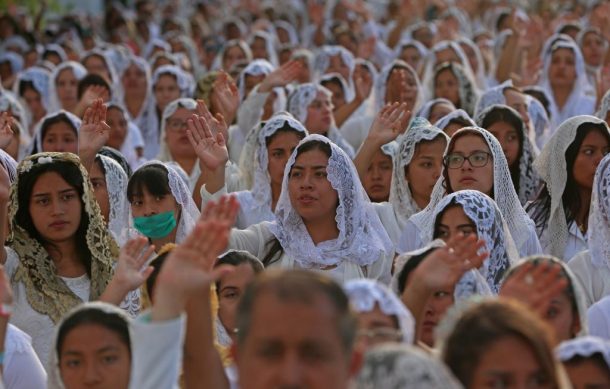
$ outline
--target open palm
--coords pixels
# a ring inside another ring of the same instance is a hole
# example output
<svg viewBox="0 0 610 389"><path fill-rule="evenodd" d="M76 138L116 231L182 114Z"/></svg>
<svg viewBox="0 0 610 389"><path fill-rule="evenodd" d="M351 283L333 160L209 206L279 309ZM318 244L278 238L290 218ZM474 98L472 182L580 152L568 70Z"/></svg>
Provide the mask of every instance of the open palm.
<svg viewBox="0 0 610 389"><path fill-rule="evenodd" d="M193 115L187 122L187 135L201 163L210 170L215 170L219 167L225 165L229 158L224 136L219 132L213 135L209 124L204 117L197 115Z"/></svg>

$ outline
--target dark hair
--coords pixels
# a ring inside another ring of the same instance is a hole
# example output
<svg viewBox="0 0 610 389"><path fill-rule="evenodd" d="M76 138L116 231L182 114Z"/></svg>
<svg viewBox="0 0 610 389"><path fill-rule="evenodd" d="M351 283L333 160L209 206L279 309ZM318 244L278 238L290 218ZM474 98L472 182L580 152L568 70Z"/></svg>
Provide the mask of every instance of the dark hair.
<svg viewBox="0 0 610 389"><path fill-rule="evenodd" d="M79 100L82 96L90 86L101 86L108 90L109 95L112 95L112 91L107 81L101 76L97 74L88 74L78 82L77 93L78 98Z"/></svg>
<svg viewBox="0 0 610 389"><path fill-rule="evenodd" d="M533 88L525 88L523 89L523 93L533 97L541 103L545 110L549 119L551 118L552 114L550 110L550 102L546 95L543 91L537 89L537 88L531 87Z"/></svg>
<svg viewBox="0 0 610 389"><path fill-rule="evenodd" d="M467 127L472 126L472 123L468 121L464 118L460 117L454 117L456 118L452 118L446 125L445 128L452 124L457 124L463 127ZM443 129L442 129L443 131L445 130Z"/></svg>
<svg viewBox="0 0 610 389"><path fill-rule="evenodd" d="M129 202L132 202L135 196L141 196L145 188L152 196L165 196L171 194L171 189L169 185L168 172L167 168L161 164L150 164L152 165L147 165L135 171L128 182L127 191L127 197Z"/></svg>
<svg viewBox="0 0 610 389"><path fill-rule="evenodd" d="M29 171L20 175L17 187L17 197L19 206L15 218L16 224L25 230L31 237L37 241L44 247L49 245L53 247L51 243L46 241L35 227L29 210L29 206L33 188L39 177L45 173L52 172L56 173L78 192L79 198L81 205L81 215L79 225L74 236L78 258L85 267L88 275L91 277L91 253L87 244L87 232L90 220L82 200L85 182L78 166L72 162L56 160L51 163L39 164L34 164Z"/></svg>
<svg viewBox="0 0 610 389"><path fill-rule="evenodd" d="M52 116L45 118L42 123L40 129L40 133L41 145L44 140L47 132L50 127L56 124L61 123L65 123L73 130L75 135L78 137L78 133L77 129L74 124L70 119L65 112L60 112ZM43 151L37 149L36 142L34 142L34 146L32 150L32 155Z"/></svg>
<svg viewBox="0 0 610 389"><path fill-rule="evenodd" d="M442 218L446 211L451 208L458 207L463 209L463 205L457 202L456 198L454 197L441 212L438 213L434 222L433 235L433 239L434 239L438 238L439 230L441 223ZM467 217L472 223L476 225L476 221L471 220L467 214Z"/></svg>
<svg viewBox="0 0 610 389"><path fill-rule="evenodd" d="M444 62L439 64L435 67L434 72L433 84L436 89L437 79L441 72L445 71L449 71L456 79L458 83L458 90L459 88L460 80L454 69L454 64L451 62ZM461 100L461 96L457 95L459 100L455 106L460 109L463 103ZM437 97L439 96L434 96Z"/></svg>
<svg viewBox="0 0 610 389"><path fill-rule="evenodd" d="M481 127L488 129L496 123L501 122L507 123L509 125L516 131L519 143L519 148L517 158L513 165L509 167L513 184L517 193L519 193L520 175L520 169L519 162L522 156L524 141L524 134L523 130L524 126L524 122L517 112L507 107L494 107L488 111L481 121Z"/></svg>
<svg viewBox="0 0 610 389"><path fill-rule="evenodd" d="M338 86L341 90L344 95L345 95L345 92L343 88L343 85L338 77L334 76L321 81L320 80L320 85L326 87L327 84L334 84Z"/></svg>
<svg viewBox="0 0 610 389"><path fill-rule="evenodd" d="M514 337L525 343L529 347L541 366L546 378L553 383L552 387L558 387L558 374L552 349L551 331L545 323L523 306L513 301L496 299L480 303L466 310L456 324L446 341L442 358L458 380L466 387L471 387L475 371L485 354L493 344L508 337Z"/></svg>
<svg viewBox="0 0 610 389"><path fill-rule="evenodd" d="M262 294L270 293L283 303L292 304L300 304L310 306L318 303L316 298L321 296L331 304L337 316L336 324L338 335L341 339L345 352L351 352L355 339L357 324L356 318L350 307L349 299L342 288L337 283L327 276L316 272L305 270L269 270L260 274L253 282L248 285L238 306L236 321L238 330L237 337L238 345L243 345L250 332L250 328L255 304Z"/></svg>
<svg viewBox="0 0 610 389"><path fill-rule="evenodd" d="M19 92L19 96L23 96L23 95L26 91L30 89L37 93L40 97L42 95L41 94L35 87L32 81L26 80L20 80L19 83L18 88Z"/></svg>
<svg viewBox="0 0 610 389"><path fill-rule="evenodd" d="M420 254L415 255L410 258L404 265L400 270L398 274L398 286L399 296L402 295L407 285L407 281L409 276L430 253L431 253L438 248L433 247Z"/></svg>
<svg viewBox="0 0 610 389"><path fill-rule="evenodd" d="M565 155L567 178L562 196L562 203L568 227L575 222L576 215L578 215L583 205L579 191L573 175L573 167L580 148L585 137L590 133L594 131L598 131L605 136L610 145L610 135L607 128L604 124L599 124L588 122L580 125L577 129L575 138L566 150ZM527 209L536 225L536 228L540 231L545 229L550 216L551 198L546 182L541 189L535 201L530 204Z"/></svg>
<svg viewBox="0 0 610 389"><path fill-rule="evenodd" d="M290 125L288 121L286 121L283 126L278 129L271 135L266 138L266 146L269 146L271 142L275 139L275 137L282 133L292 133L296 134L300 141L301 140L305 138L305 133L301 131L299 131L295 129L291 126Z"/></svg>
<svg viewBox="0 0 610 389"><path fill-rule="evenodd" d="M169 250L157 256L149 264L153 267L153 271L147 279L145 283L146 292L148 293L149 298L152 304L152 300L157 278L165 261L172 250Z"/></svg>
<svg viewBox="0 0 610 389"><path fill-rule="evenodd" d="M275 236L264 245L268 247L267 253L262 260L263 265L267 268L272 264L278 261L283 253L283 248L277 238ZM303 144L295 150L296 154L295 160L303 153L315 150L319 150L323 152L330 158L332 154L331 146L327 143L319 140L311 140Z"/></svg>
<svg viewBox="0 0 610 389"><path fill-rule="evenodd" d="M575 23L565 23L556 33L569 35L570 32L573 31L577 33L581 31L581 26Z"/></svg>
<svg viewBox="0 0 610 389"><path fill-rule="evenodd" d="M563 361L563 364L568 367L573 366L577 366L584 362L591 361L601 370L605 372L607 377L610 375L609 367L608 363L601 352L596 352L587 357L580 355L576 355L567 361Z"/></svg>
<svg viewBox="0 0 610 389"><path fill-rule="evenodd" d="M255 274L261 273L265 269L261 261L247 251L235 250L231 250L226 253L218 258L217 262L215 263L214 267L218 267L224 265L229 265L235 267L245 264L251 267ZM221 281L219 278L216 282L216 290L220 292L221 285Z"/></svg>
<svg viewBox="0 0 610 389"><path fill-rule="evenodd" d="M61 358L61 354L65 339L71 331L83 325L96 325L101 326L117 335L121 342L126 345L131 355L131 345L129 331L129 325L126 319L120 314L116 312L110 312L104 311L96 307L88 307L80 309L68 317L60 326L58 332L57 341L55 346L58 359Z"/></svg>
<svg viewBox="0 0 610 389"><path fill-rule="evenodd" d="M132 171L131 167L124 156L121 152L109 146L104 146L98 151L98 155L102 155L110 158L117 162L123 169L127 175L129 179L132 175L133 171Z"/></svg>

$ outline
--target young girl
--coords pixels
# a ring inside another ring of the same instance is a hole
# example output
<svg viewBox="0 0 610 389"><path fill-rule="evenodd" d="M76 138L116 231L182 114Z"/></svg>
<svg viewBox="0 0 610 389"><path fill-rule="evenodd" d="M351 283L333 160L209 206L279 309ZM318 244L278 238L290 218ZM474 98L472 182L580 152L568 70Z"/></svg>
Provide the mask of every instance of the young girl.
<svg viewBox="0 0 610 389"><path fill-rule="evenodd" d="M473 80L469 78L462 66L454 62L445 62L437 66L434 71L433 83L430 87L431 96L435 98L445 98L451 101L456 107L465 110L471 117L474 113L475 106L478 96L478 92L475 84Z"/></svg>
<svg viewBox="0 0 610 389"><path fill-rule="evenodd" d="M49 91L50 107L50 112L63 109L72 113L77 112L77 106L79 102L77 91L78 89L78 82L87 75L87 70L78 62L69 61L62 63L51 72Z"/></svg>
<svg viewBox="0 0 610 389"><path fill-rule="evenodd" d="M69 152L74 154L78 154L78 135L81 125L81 120L70 112L62 110L48 115L41 120L35 130L34 134L34 138L32 146L32 154L39 152Z"/></svg>
<svg viewBox="0 0 610 389"><path fill-rule="evenodd" d="M50 84L50 73L44 69L35 67L26 70L18 75L14 90L15 95L19 96L25 104L30 116L30 122L32 126L39 122L50 110L49 90Z"/></svg>

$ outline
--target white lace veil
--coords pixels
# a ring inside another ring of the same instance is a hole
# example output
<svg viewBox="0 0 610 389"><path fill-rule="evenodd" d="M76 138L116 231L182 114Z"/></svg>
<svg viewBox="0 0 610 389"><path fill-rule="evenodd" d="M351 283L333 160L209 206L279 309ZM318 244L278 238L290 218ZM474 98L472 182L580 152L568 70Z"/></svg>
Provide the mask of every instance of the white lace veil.
<svg viewBox="0 0 610 389"><path fill-rule="evenodd" d="M477 118L481 116L481 113L489 107L493 105L506 105L506 99L504 95L504 91L506 88L513 87L512 79L509 79L499 85L489 88L479 96L479 98L476 104L473 117Z"/></svg>
<svg viewBox="0 0 610 389"><path fill-rule="evenodd" d="M84 66L77 62L73 61L68 61L60 64L55 68L51 74L50 78L49 87L49 112L56 111L65 108L61 106L61 103L57 94L57 87L56 85L59 74L65 70L70 69L78 81L85 77L87 71Z"/></svg>
<svg viewBox="0 0 610 389"><path fill-rule="evenodd" d="M438 138L445 139L445 144L449 144L449 138L446 134L436 127L432 126L427 120L416 116L412 121L408 130L397 138L398 148L397 152L393 154L393 168L392 179L390 188L389 201L398 217L399 225L403 227L409 218L420 210L412 197L410 188L405 176L405 169L410 163L413 157L418 144L423 141L431 141Z"/></svg>
<svg viewBox="0 0 610 389"><path fill-rule="evenodd" d="M464 388L444 364L434 356L428 354L416 347L397 344L383 344L368 351L365 355L364 364L355 381L354 389L371 389L375 388L394 389L429 389L433 388L458 389Z"/></svg>
<svg viewBox="0 0 610 389"><path fill-rule="evenodd" d="M103 167L106 183L107 192L110 206L109 219L107 223L109 231L117 241L121 237L124 230L129 227L130 223L129 213L130 211L129 203L127 199L127 192L128 178L126 173L120 165L111 158L103 155L98 155ZM121 245L126 242L117 242Z"/></svg>
<svg viewBox="0 0 610 389"><path fill-rule="evenodd" d="M279 62L277 56L275 36L265 31L260 30L253 33L250 38L248 42L251 46L256 38L262 39L264 40L266 49L268 56L266 59L273 66L278 66Z"/></svg>
<svg viewBox="0 0 610 389"><path fill-rule="evenodd" d="M450 105L454 110L458 110L453 104L453 103L447 99L443 98L437 98L428 101L417 111L416 116L421 117L427 120L430 120L430 114L433 109L437 104L444 103Z"/></svg>
<svg viewBox="0 0 610 389"><path fill-rule="evenodd" d="M494 199L504 218L517 249L524 247L531 237L531 231L535 230L534 224L522 206L513 185L508 165L500 144L494 136L486 130L478 127L465 127L454 134L447 148L446 154L460 134L471 133L482 137L488 146L493 159ZM422 211L412 216L410 220L418 227L423 243L431 241L434 222L433 211L444 196L446 191L446 183L442 173L433 190L429 205Z"/></svg>
<svg viewBox="0 0 610 389"><path fill-rule="evenodd" d="M522 206L535 197L540 187L540 179L533 168L533 163L537 155L537 149L532 145L528 136L526 126L518 112L509 106L501 104L493 104L482 110L476 118L477 125L482 127L486 117L496 109L504 109L510 111L515 117L520 118L521 128L517 129L522 135L523 142L521 146L521 154L519 160L519 184L518 193Z"/></svg>
<svg viewBox="0 0 610 389"><path fill-rule="evenodd" d="M355 60L353 54L342 46L323 46L317 53L314 63L315 78L318 79L325 74L330 62L330 57L339 55L344 63L349 69L348 86L348 92L345 97L346 102L353 100L355 93L352 77L355 66Z"/></svg>
<svg viewBox="0 0 610 389"><path fill-rule="evenodd" d="M153 74L151 84L153 88L156 84L161 76L169 74L175 77L180 93L181 97L188 97L192 96L195 88L196 84L192 76L188 73L184 71L176 65L164 65L157 68Z"/></svg>
<svg viewBox="0 0 610 389"><path fill-rule="evenodd" d="M353 279L346 282L343 287L349 299L351 307L358 313L374 311L376 305L378 305L381 311L386 315L396 317L402 336L402 343L413 344L415 337L415 320L410 312L402 302L389 288L378 281L370 279Z"/></svg>
<svg viewBox="0 0 610 389"><path fill-rule="evenodd" d="M577 338L571 339L563 342L554 350L557 357L561 362L565 363L575 358L589 358L599 353L603 358L607 369L610 369L610 341L594 336L583 336Z"/></svg>
<svg viewBox="0 0 610 389"><path fill-rule="evenodd" d="M62 114L66 116L74 129L77 135L79 133L81 125L81 119L76 116L70 112L64 110L60 110L48 114L43 118L39 121L34 130L33 136L34 136L32 147L35 147L37 152L42 152L42 128L47 121L52 119Z"/></svg>
<svg viewBox="0 0 610 389"><path fill-rule="evenodd" d="M519 259L519 255L503 217L495 202L485 194L474 190L464 190L449 194L443 198L439 204L434 208L433 219L436 221L446 208L454 204L460 205L466 215L476 226L478 238L485 240L486 250L489 254L482 267L482 273L492 291L497 294L505 272Z"/></svg>
<svg viewBox="0 0 610 389"><path fill-rule="evenodd" d="M600 163L596 171L592 191L588 225L588 245L592 264L597 268L601 268L605 267L610 269L610 156L606 156Z"/></svg>
<svg viewBox="0 0 610 389"><path fill-rule="evenodd" d="M103 60L110 76L110 80L106 80L109 82L111 89L112 99L121 100L123 95L123 89L119 78L117 74L117 70L111 58L109 51L103 50L99 48L94 48L83 55L80 60L83 64L90 56L97 56Z"/></svg>
<svg viewBox="0 0 610 389"><path fill-rule="evenodd" d="M239 94L241 103L247 97L245 94L245 76L256 76L267 75L275 70L275 67L268 61L264 59L256 59L249 63L240 73L237 85L238 85Z"/></svg>
<svg viewBox="0 0 610 389"><path fill-rule="evenodd" d="M231 69L223 69L223 61L224 55L227 49L231 47L239 47L245 55L245 61L249 63L252 59L252 53L249 47L246 42L240 39L234 39L226 42L216 56L212 64L212 70L224 70L228 72Z"/></svg>
<svg viewBox="0 0 610 389"><path fill-rule="evenodd" d="M417 94L415 101L411 110L412 112L416 112L419 108L423 100L423 90L417 72L412 67L402 60L394 60L383 68L376 80L375 85L376 107L378 112L387 103L385 99L388 79L392 71L397 68L404 69L413 77L416 82Z"/></svg>
<svg viewBox="0 0 610 389"><path fill-rule="evenodd" d="M41 67L31 67L19 73L13 85L13 91L16 96L20 96L19 91L19 84L23 81L28 81L32 83L35 89L40 95L41 101L47 113L51 113L50 92L49 94L51 72Z"/></svg>
<svg viewBox="0 0 610 389"><path fill-rule="evenodd" d="M607 115L610 110L610 90L608 90L604 95L600 103L600 107L596 114L597 117L603 120L605 120Z"/></svg>
<svg viewBox="0 0 610 389"><path fill-rule="evenodd" d="M471 124L474 128L476 125L475 121L473 120L467 112L461 109L457 109L451 112L437 120L434 126L444 131L446 127L450 124L450 122L456 119L461 119Z"/></svg>
<svg viewBox="0 0 610 389"><path fill-rule="evenodd" d="M566 151L574 141L579 127L584 124L589 123L602 125L608 130L608 126L604 121L593 116L585 115L580 115L571 118L562 123L547 143L534 163L534 168L540 177L545 183L551 199L549 218L546 222L545 228L547 229L550 240L550 254L563 259L568 234L568 226L563 205L563 195L568 177L567 164L565 156ZM610 130L608 131L610 137Z"/></svg>
<svg viewBox="0 0 610 389"><path fill-rule="evenodd" d="M366 266L394 253L393 246L362 185L352 161L344 151L325 137L314 134L303 139L292 154L286 165L281 194L275 209L276 219L269 227L287 254L304 268L318 268L336 265L346 260L350 261L360 266ZM338 193L339 202L335 218L339 232L338 238L315 245L312 240L301 217L291 205L288 189L288 177L300 148L311 141L317 141L330 145L331 153L326 171L329 182Z"/></svg>
<svg viewBox="0 0 610 389"><path fill-rule="evenodd" d="M475 82L471 75L468 72L466 67L456 62L445 62L435 68L427 86L429 96L435 97L435 86L436 78L440 71L449 69L456 78L458 82L458 90L460 101L460 108L467 112L469 116L473 115L478 97L478 90Z"/></svg>

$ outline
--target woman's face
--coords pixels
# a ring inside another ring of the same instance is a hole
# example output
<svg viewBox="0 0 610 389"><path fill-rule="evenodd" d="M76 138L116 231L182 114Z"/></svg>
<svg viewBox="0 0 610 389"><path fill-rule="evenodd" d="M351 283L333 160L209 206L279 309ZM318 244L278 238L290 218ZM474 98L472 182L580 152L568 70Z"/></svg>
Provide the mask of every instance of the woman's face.
<svg viewBox="0 0 610 389"><path fill-rule="evenodd" d="M318 91L315 99L311 102L307 108L307 117L304 123L310 134L319 134L326 135L333 124L334 120L332 112L334 108L331 101L331 97L322 91Z"/></svg>
<svg viewBox="0 0 610 389"><path fill-rule="evenodd" d="M162 74L158 79L153 89L156 101L157 107L162 113L169 103L176 99L180 98L180 90L175 76L170 74Z"/></svg>
<svg viewBox="0 0 610 389"><path fill-rule="evenodd" d="M331 100L335 110L340 108L345 105L346 101L345 100L345 96L342 86L337 82L332 81L330 82L326 82L322 85L332 92L332 100Z"/></svg>
<svg viewBox="0 0 610 389"><path fill-rule="evenodd" d="M572 88L576 79L576 69L574 52L570 49L566 48L561 48L556 50L552 53L550 66L549 69L549 79L552 87L557 88Z"/></svg>
<svg viewBox="0 0 610 389"><path fill-rule="evenodd" d="M66 389L72 389L90 387L126 389L129 384L131 368L131 357L129 349L118 334L101 325L95 324L83 324L72 329L66 336L62 345L59 357L59 366L61 378Z"/></svg>
<svg viewBox="0 0 610 389"><path fill-rule="evenodd" d="M492 191L494 182L493 161L490 150L486 142L480 136L468 134L461 136L454 142L452 150L448 155L456 154L461 156L474 158L475 156L483 153L487 153L487 163L481 167L474 167L468 160L464 160L463 165L459 168L447 168L449 182L453 191L465 190L468 189L477 190L492 197Z"/></svg>
<svg viewBox="0 0 610 389"><path fill-rule="evenodd" d="M444 62L450 62L461 63L460 57L457 54L452 48L449 47L435 52L436 62L435 66Z"/></svg>
<svg viewBox="0 0 610 389"><path fill-rule="evenodd" d="M456 107L460 107L459 83L457 78L449 68L442 70L437 74L435 82L435 98L445 98L452 102Z"/></svg>
<svg viewBox="0 0 610 389"><path fill-rule="evenodd" d="M219 318L225 328L233 339L235 335L233 330L236 328L236 320L237 308L247 285L253 280L256 275L251 265L247 263L243 263L238 266L233 267L233 271L222 276L219 281L218 300L219 304L218 311Z"/></svg>
<svg viewBox="0 0 610 389"><path fill-rule="evenodd" d="M42 151L47 152L70 152L76 154L78 153L78 139L75 131L67 122L62 121L49 125L42 140Z"/></svg>
<svg viewBox="0 0 610 389"><path fill-rule="evenodd" d="M110 127L110 131L108 140L106 144L111 147L120 150L127 136L128 124L123 113L120 109L111 107L107 111L107 115L106 122Z"/></svg>
<svg viewBox="0 0 610 389"><path fill-rule="evenodd" d="M418 93L417 82L411 72L403 68L394 68L389 75L386 84L386 93L385 98L386 103L392 103L397 102L402 103L406 103L409 110L413 109Z"/></svg>
<svg viewBox="0 0 610 389"><path fill-rule="evenodd" d="M309 67L308 63L306 59L300 59L298 60L301 64L300 70L296 79L299 84L307 83L311 81L311 76Z"/></svg>
<svg viewBox="0 0 610 389"><path fill-rule="evenodd" d="M592 190L593 182L597 167L603 158L610 150L610 146L608 142L608 136L604 136L599 130L592 130L584 138L574 162L572 173L574 180L581 189Z"/></svg>
<svg viewBox="0 0 610 389"><path fill-rule="evenodd" d="M390 342L400 342L402 338L400 333L400 329L397 324L397 318L386 314L380 309L379 304L375 304L373 310L366 312L357 312L358 327L357 348L363 352L377 345Z"/></svg>
<svg viewBox="0 0 610 389"><path fill-rule="evenodd" d="M291 169L288 180L288 187L290 200L293 207L301 217L305 223L313 223L321 221L334 220L338 203L338 195L336 190L332 186L327 176L328 156L321 150L315 149L309 151L303 152L297 157L295 162Z"/></svg>
<svg viewBox="0 0 610 389"><path fill-rule="evenodd" d="M96 55L91 55L83 62L83 66L87 69L88 73L96 74L104 78L107 82L111 83L113 81L111 77L110 73L106 65L106 62L100 56Z"/></svg>
<svg viewBox="0 0 610 389"><path fill-rule="evenodd" d="M196 112L180 107L166 120L165 127L165 141L172 157L180 156L184 158L189 157L196 158L196 154L188 138L186 131L186 121Z"/></svg>
<svg viewBox="0 0 610 389"><path fill-rule="evenodd" d="M350 69L347 65L343 60L340 54L329 56L329 64L326 70L325 69L325 74L332 73L338 73L342 75L345 80L349 80L351 77L350 73Z"/></svg>
<svg viewBox="0 0 610 389"><path fill-rule="evenodd" d="M246 56L242 49L238 46L231 46L225 50L223 60L223 69L228 72L234 64L240 61L246 60Z"/></svg>
<svg viewBox="0 0 610 389"><path fill-rule="evenodd" d="M564 366L574 389L603 388L610 388L610 371L602 365L606 362L599 362L590 357L588 358L582 359L577 362L571 362L564 363ZM602 359L600 354L597 359Z"/></svg>
<svg viewBox="0 0 610 389"><path fill-rule="evenodd" d="M46 172L39 176L32 188L29 205L29 212L34 226L44 241L52 243L64 242L73 238L80 224L82 208L81 200L78 192L76 188L70 185L56 172Z"/></svg>
<svg viewBox="0 0 610 389"><path fill-rule="evenodd" d="M268 168L271 184L280 188L283 182L284 170L287 162L289 158L301 139L296 132L290 131L292 132L280 132L276 134L267 146L268 160Z"/></svg>
<svg viewBox="0 0 610 389"><path fill-rule="evenodd" d="M582 53L586 64L591 66L598 67L602 65L604 60L604 38L595 32L590 32L585 35L582 44Z"/></svg>
<svg viewBox="0 0 610 389"><path fill-rule="evenodd" d="M147 87L147 82L146 75L145 71L139 68L136 64L132 63L124 72L122 78L122 82L125 92L136 91L145 92Z"/></svg>
<svg viewBox="0 0 610 389"><path fill-rule="evenodd" d="M362 183L371 201L378 202L388 201L393 170L393 166L391 157L383 153L381 149L380 149L375 152L375 154L362 181Z"/></svg>
<svg viewBox="0 0 610 389"><path fill-rule="evenodd" d="M100 165L102 162L96 160L93 164L90 173L90 180L94 190L94 194L101 211L101 213L107 224L109 221L110 211L110 207L109 198L106 180L105 175Z"/></svg>
<svg viewBox="0 0 610 389"><path fill-rule="evenodd" d="M443 156L446 146L446 141L443 139L438 139L431 141L422 141L416 145L414 154L409 164L405 168L405 178L408 184L413 198L419 207L422 209L429 203L430 196L442 170Z"/></svg>
<svg viewBox="0 0 610 389"><path fill-rule="evenodd" d="M46 115L46 110L42 102L41 94L32 88L26 88L21 96L26 103L28 108L32 114L35 123L36 122Z"/></svg>
<svg viewBox="0 0 610 389"><path fill-rule="evenodd" d="M571 297L565 292L552 299L549 307L543 318L555 331L555 336L558 342L573 339L580 330L580 320L572 305Z"/></svg>
<svg viewBox="0 0 610 389"><path fill-rule="evenodd" d="M531 346L516 336L508 335L498 339L489 346L479 358L479 362L472 374L471 389L514 388L550 389L554 387L550 378L546 376L544 369L535 354Z"/></svg>
<svg viewBox="0 0 610 389"><path fill-rule="evenodd" d="M269 54L267 51L266 41L262 38L258 37L254 39L254 40L250 46L252 53L253 59L267 59L269 58Z"/></svg>
<svg viewBox="0 0 610 389"><path fill-rule="evenodd" d="M434 104L430 111L428 119L430 123L436 123L440 119L455 110L453 106L445 102L439 102L441 103Z"/></svg>
<svg viewBox="0 0 610 389"><path fill-rule="evenodd" d="M130 203L131 205L132 216L134 217L150 216L162 213L173 211L175 219L179 221L179 215L180 207L170 192L165 195L156 196L152 194L143 186L141 194L134 195Z"/></svg>
<svg viewBox="0 0 610 389"><path fill-rule="evenodd" d="M506 105L516 110L520 115L526 125L529 125L530 121L530 118L528 110L528 104L526 95L522 93L512 89L505 89L503 93L506 101Z"/></svg>
<svg viewBox="0 0 610 389"><path fill-rule="evenodd" d="M63 109L70 111L74 109L78 102L78 95L77 91L78 87L78 81L71 68L67 68L58 73L55 81L56 89L58 98Z"/></svg>
<svg viewBox="0 0 610 389"><path fill-rule="evenodd" d="M399 58L404 61L412 67L413 69L418 70L420 66L422 58L420 53L418 49L413 46L404 47Z"/></svg>
<svg viewBox="0 0 610 389"><path fill-rule="evenodd" d="M505 156L507 160L509 167L517 167L520 149L518 130L511 126L508 122L499 121L489 126L488 131L491 132L501 145Z"/></svg>
<svg viewBox="0 0 610 389"><path fill-rule="evenodd" d="M452 238L461 234L468 236L472 234L477 234L477 230L476 226L470 218L466 214L460 205L448 206L441 214L439 222L434 234L435 239L439 238L446 242Z"/></svg>

